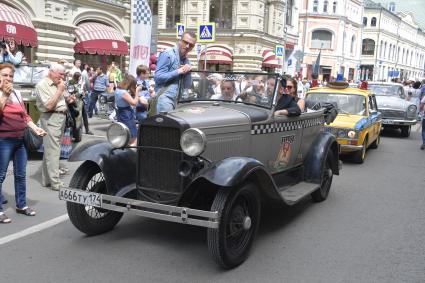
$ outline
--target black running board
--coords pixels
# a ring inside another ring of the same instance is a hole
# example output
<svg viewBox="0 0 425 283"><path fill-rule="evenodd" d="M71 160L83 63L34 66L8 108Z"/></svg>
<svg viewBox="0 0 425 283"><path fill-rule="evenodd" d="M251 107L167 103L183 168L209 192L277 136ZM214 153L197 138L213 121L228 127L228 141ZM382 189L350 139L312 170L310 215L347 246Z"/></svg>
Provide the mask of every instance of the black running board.
<svg viewBox="0 0 425 283"><path fill-rule="evenodd" d="M280 194L284 201L289 205L293 205L295 204L315 191L320 188L320 184L305 182L301 182L297 184L286 188L281 191Z"/></svg>

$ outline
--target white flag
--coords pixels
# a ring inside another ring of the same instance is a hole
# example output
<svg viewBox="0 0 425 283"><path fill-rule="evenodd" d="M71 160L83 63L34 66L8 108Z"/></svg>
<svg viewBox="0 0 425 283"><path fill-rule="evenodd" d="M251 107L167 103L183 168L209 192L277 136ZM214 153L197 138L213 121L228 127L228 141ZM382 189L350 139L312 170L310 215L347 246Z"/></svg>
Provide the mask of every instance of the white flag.
<svg viewBox="0 0 425 283"><path fill-rule="evenodd" d="M136 69L138 65L145 65L149 67L150 47L151 41L152 19L152 14L149 5L146 0L132 0L132 13L131 39L130 46L130 57L129 74L136 76Z"/></svg>

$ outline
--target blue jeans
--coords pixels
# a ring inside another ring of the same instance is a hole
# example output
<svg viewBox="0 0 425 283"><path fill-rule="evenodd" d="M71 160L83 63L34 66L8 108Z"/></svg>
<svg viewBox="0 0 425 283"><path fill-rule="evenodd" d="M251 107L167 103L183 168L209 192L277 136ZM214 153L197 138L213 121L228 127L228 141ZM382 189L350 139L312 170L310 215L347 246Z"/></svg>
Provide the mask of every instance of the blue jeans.
<svg viewBox="0 0 425 283"><path fill-rule="evenodd" d="M422 118L422 141L424 145L425 143L425 118Z"/></svg>
<svg viewBox="0 0 425 283"><path fill-rule="evenodd" d="M90 95L90 101L88 109L88 113L87 113L90 118L93 116L93 112L94 110L96 114L97 112L96 104L99 96L102 92L103 91L99 91L93 90Z"/></svg>
<svg viewBox="0 0 425 283"><path fill-rule="evenodd" d="M9 163L12 159L13 163L14 179L15 195L16 207L21 208L26 207L26 175L27 153L22 138L0 138L0 212L3 212L2 204L4 199L2 192L2 185L5 179Z"/></svg>
<svg viewBox="0 0 425 283"><path fill-rule="evenodd" d="M167 94L162 94L164 95L159 96L157 103L157 114L161 113L162 112L167 112L167 113L175 109L176 103L176 98L167 96Z"/></svg>

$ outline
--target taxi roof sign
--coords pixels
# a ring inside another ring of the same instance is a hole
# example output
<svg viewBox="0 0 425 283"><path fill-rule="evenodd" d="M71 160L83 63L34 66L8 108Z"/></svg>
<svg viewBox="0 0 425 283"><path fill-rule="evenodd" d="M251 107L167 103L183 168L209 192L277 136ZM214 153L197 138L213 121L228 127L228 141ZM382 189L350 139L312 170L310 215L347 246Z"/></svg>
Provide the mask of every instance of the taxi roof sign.
<svg viewBox="0 0 425 283"><path fill-rule="evenodd" d="M201 43L215 42L215 23L210 23L212 22L208 23L204 23L198 24L197 29L197 41Z"/></svg>

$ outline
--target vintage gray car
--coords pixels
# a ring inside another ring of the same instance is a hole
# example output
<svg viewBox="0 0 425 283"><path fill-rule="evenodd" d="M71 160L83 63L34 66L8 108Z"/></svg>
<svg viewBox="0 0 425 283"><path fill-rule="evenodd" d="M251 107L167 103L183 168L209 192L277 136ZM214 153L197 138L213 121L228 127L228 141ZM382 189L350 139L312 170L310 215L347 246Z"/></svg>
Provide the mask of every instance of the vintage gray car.
<svg viewBox="0 0 425 283"><path fill-rule="evenodd" d="M401 137L409 137L411 129L411 126L417 124L418 111L417 106L413 103L406 101L406 95L402 84L396 83L370 82L368 87L375 95L379 111L382 115L382 124L384 128L392 128L401 129Z"/></svg>
<svg viewBox="0 0 425 283"><path fill-rule="evenodd" d="M240 264L247 258L259 225L261 208L273 201L292 206L308 196L315 202L324 201L328 195L334 175L339 175L339 145L332 134L323 131L323 123L332 121L337 116L331 105L306 112L297 117L275 116L274 111L278 84L285 82L279 75L261 74L222 73L222 85L210 85L208 74L200 73L189 89L183 89L181 82L177 108L169 113L162 113L146 119L139 125L137 147L128 147L129 131L122 123L112 123L107 132L108 142L87 143L74 150L68 161L84 161L73 176L68 188L61 188L58 198L67 201L67 210L71 221L77 229L88 235L96 235L110 230L118 223L124 212L156 219L206 227L209 251L216 262L224 268L232 268Z"/></svg>

